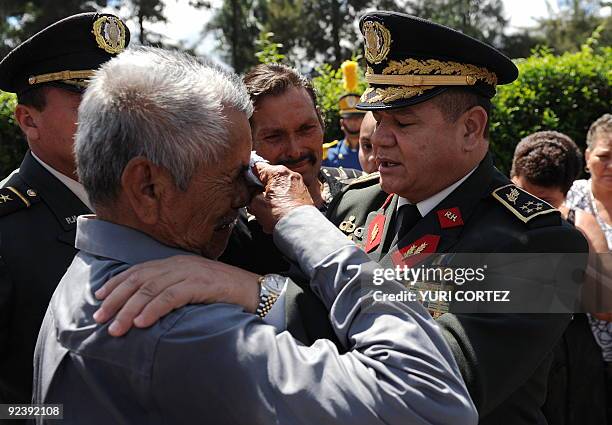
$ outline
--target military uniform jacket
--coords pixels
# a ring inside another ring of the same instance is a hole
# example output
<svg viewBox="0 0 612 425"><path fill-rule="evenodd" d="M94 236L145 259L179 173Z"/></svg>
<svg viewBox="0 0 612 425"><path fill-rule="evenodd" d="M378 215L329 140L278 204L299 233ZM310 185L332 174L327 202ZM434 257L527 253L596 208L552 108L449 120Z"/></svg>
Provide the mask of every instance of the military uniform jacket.
<svg viewBox="0 0 612 425"><path fill-rule="evenodd" d="M471 395L479 412L481 424L545 424L541 409L546 393L546 381L551 359L551 351L569 322L569 315L446 314L437 318L458 363ZM588 246L581 234L561 219L559 213L548 205L515 187L494 167L488 154L471 175L415 225L399 242L431 240L431 235L438 238L436 252L512 253L587 252ZM328 218L358 244L365 247L368 242L368 227L387 201L384 225L379 230L379 244L368 253L377 262L386 262L395 234L395 213L398 197L382 191L375 175L355 182L333 200L328 212ZM293 333L315 339L327 333L325 328L315 329L312 314L320 309L304 308L307 302L314 303L307 289L302 286L296 298L288 291L286 302L287 328ZM450 226L440 218L438 214L451 210L462 224ZM508 275L521 273L521 263L507 268ZM515 207L508 199L518 201ZM527 203L527 208L519 208Z"/></svg>
<svg viewBox="0 0 612 425"><path fill-rule="evenodd" d="M91 212L67 187L52 175L28 151L19 170L8 178L0 192L0 403L30 403L33 367L33 355L38 332L50 299L57 285L76 253L74 246L77 216Z"/></svg>

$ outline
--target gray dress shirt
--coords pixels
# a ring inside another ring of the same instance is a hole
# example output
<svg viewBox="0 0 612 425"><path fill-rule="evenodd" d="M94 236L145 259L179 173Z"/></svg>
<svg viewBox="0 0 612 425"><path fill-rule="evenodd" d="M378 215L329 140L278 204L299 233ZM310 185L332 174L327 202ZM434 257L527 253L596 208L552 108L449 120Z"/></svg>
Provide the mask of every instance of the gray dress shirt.
<svg viewBox="0 0 612 425"><path fill-rule="evenodd" d="M419 303L375 303L371 292L360 283L371 280L375 264L313 207L300 207L280 221L274 231L275 244L299 264L311 281L311 286L330 310L330 320L341 343L349 350L341 356L332 342L320 339L311 346L304 346L286 332L281 332L238 306L226 304L192 305L176 310L148 329L132 329L124 338L109 337L106 325L97 325L91 317L100 304L92 294L111 277L137 263L188 253L162 244L135 230L93 218L79 217L76 244L80 251L56 290L43 323L35 352L34 403L64 403L64 424L347 424L476 424L476 412L450 350L436 324ZM403 286L393 282L382 288L385 292L400 292Z"/></svg>

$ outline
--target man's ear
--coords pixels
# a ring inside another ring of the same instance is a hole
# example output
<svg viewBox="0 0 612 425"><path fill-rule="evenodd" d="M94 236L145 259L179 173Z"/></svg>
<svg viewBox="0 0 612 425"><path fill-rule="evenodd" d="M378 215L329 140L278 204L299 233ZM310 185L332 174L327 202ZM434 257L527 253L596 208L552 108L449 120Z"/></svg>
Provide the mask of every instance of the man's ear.
<svg viewBox="0 0 612 425"><path fill-rule="evenodd" d="M39 139L40 135L39 129L37 127L37 117L40 112L31 106L21 104L17 104L14 114L16 120L21 129L25 135L28 141L35 141Z"/></svg>
<svg viewBox="0 0 612 425"><path fill-rule="evenodd" d="M485 132L488 116L486 110L480 106L475 106L464 112L461 118L463 125L461 129L463 132L463 148L465 152L470 152L477 148L485 137Z"/></svg>
<svg viewBox="0 0 612 425"><path fill-rule="evenodd" d="M136 157L129 161L122 174L121 179L122 191L140 221L146 224L153 225L158 223L160 216L162 204L162 198L166 190L173 184L171 176L164 168L157 166L144 157Z"/></svg>

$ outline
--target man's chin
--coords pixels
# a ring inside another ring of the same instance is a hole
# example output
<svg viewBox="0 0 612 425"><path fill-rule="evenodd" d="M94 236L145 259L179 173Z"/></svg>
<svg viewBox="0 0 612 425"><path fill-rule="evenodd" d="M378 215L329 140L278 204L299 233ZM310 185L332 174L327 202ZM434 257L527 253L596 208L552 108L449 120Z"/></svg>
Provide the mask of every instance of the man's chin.
<svg viewBox="0 0 612 425"><path fill-rule="evenodd" d="M379 179L380 185L382 190L387 193L391 193L398 194L398 190L402 190L396 179L389 177L385 178L381 175Z"/></svg>

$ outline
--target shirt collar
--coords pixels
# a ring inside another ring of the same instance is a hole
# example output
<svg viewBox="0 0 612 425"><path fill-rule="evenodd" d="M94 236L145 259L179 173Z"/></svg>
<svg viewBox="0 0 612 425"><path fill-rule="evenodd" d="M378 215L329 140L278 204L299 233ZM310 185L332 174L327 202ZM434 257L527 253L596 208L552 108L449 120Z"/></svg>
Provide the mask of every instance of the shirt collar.
<svg viewBox="0 0 612 425"><path fill-rule="evenodd" d="M470 172L460 179L446 188L426 199L421 201L416 204L418 210L422 217L424 217L437 205L441 202L449 195L469 177L479 166L475 166ZM402 197L399 197L397 205L397 211L401 206L409 204L414 204L407 199Z"/></svg>
<svg viewBox="0 0 612 425"><path fill-rule="evenodd" d="M90 204L88 196L86 191L83 185L56 170L36 156L33 151L31 152L33 157L37 161L48 171L68 188L81 202L88 207L88 209L93 211L92 205Z"/></svg>
<svg viewBox="0 0 612 425"><path fill-rule="evenodd" d="M78 217L75 244L75 248L93 255L114 259L127 264L133 265L152 260L164 259L176 255L196 255L190 252L168 246L156 240L144 233L132 228L96 218L96 215L83 215Z"/></svg>

